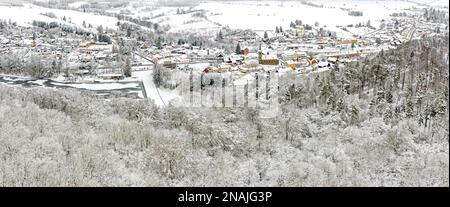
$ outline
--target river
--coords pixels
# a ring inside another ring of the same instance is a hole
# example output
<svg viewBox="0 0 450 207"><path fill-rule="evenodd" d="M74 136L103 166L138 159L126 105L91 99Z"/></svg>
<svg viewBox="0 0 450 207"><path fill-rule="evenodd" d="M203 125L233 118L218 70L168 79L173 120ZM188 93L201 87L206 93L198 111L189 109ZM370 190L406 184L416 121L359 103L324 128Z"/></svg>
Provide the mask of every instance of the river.
<svg viewBox="0 0 450 207"><path fill-rule="evenodd" d="M0 85L10 85L26 87L28 88L33 87L43 87L64 89L67 88L71 88L83 91L90 91L99 96L99 97L108 98L112 96L117 97L125 97L138 99L142 98L146 98L146 94L144 90L144 87L141 81L126 81L104 82L79 83L73 82L62 82L49 79L36 79L16 76L8 75L0 75Z"/></svg>

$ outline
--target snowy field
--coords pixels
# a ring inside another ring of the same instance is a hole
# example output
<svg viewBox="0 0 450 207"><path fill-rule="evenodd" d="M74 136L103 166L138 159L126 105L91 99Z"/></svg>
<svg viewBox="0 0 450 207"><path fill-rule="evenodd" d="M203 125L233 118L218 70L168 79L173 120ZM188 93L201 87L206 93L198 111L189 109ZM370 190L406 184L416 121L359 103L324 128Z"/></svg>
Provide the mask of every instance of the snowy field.
<svg viewBox="0 0 450 207"><path fill-rule="evenodd" d="M53 9L38 6L30 4L23 4L23 7L7 6L0 6L0 19L7 20L11 19L12 21L17 23L22 26L30 26L34 20L49 22L55 22L69 24L77 26L82 27L84 21L87 25L91 24L94 28L100 25L110 28L115 29L116 27L117 19L112 17L103 16L69 10ZM57 18L51 18L45 15L45 13L53 13ZM66 22L62 21L63 17L66 17Z"/></svg>
<svg viewBox="0 0 450 207"><path fill-rule="evenodd" d="M76 2L68 4L69 7L74 8L79 8L84 5L88 4L88 2L84 1L79 1L81 2Z"/></svg>
<svg viewBox="0 0 450 207"><path fill-rule="evenodd" d="M171 26L169 32L178 32L211 34L218 31L221 25L236 29L252 29L260 32L265 30L272 31L277 25L289 29L290 22L298 19L303 21L303 23L312 25L318 21L320 27L337 32L338 36L347 37L353 35L335 27L339 25L366 23L369 19L374 27L378 27L382 19L388 19L390 14L403 11L412 7L423 7L424 5L448 7L448 2L443 0L414 0L418 2L399 0L377 0L369 1L347 0L338 1L326 0L311 1L316 5L323 6L323 8L306 5L299 1L226 1L202 2L193 7L156 7L153 2L133 2L124 7L107 10L108 12L119 13L127 10L127 15L136 18L146 18L161 25ZM12 20L21 25L30 25L33 20L63 22L62 18L66 15L67 23L81 27L84 22L95 27L99 25L114 29L118 20L112 17L102 16L70 10L51 9L24 3L23 7L0 6L0 19ZM195 12L183 14L177 14L177 10L205 11L206 18L192 16ZM363 16L357 17L348 15L346 9L364 12ZM72 8L78 8L88 2L81 1L68 4ZM56 15L56 19L45 16L44 13L52 13Z"/></svg>
<svg viewBox="0 0 450 207"><path fill-rule="evenodd" d="M378 0L368 1L346 0L338 1L324 0L310 1L317 5L322 5L322 8L306 5L299 1L216 1L212 2L204 1L189 9L198 11L205 10L206 19L191 16L194 13L181 14L177 14L177 10L189 10L188 7L157 7L150 3L132 3L124 8L113 9L108 11L117 13L124 11L132 12L129 15L136 18L149 18L150 21L163 25L170 25L170 32L182 32L205 33L218 30L222 26L228 26L234 29L252 29L260 32L266 30L270 31L274 30L276 26L281 26L288 29L291 22L298 19L303 21L303 23L312 25L317 22L322 27L337 32L339 36L346 37L353 35L336 28L336 26L352 24L365 23L369 20L373 26L378 27L382 19L388 19L390 14L396 12L400 12L412 7L421 7L418 3L400 0ZM346 10L363 11L363 16L357 17L348 15ZM442 0L435 0L434 3L439 5Z"/></svg>
<svg viewBox="0 0 450 207"><path fill-rule="evenodd" d="M447 0L413 0L413 1L424 4L430 6L440 8L447 8L448 10L449 6L449 1Z"/></svg>
<svg viewBox="0 0 450 207"><path fill-rule="evenodd" d="M177 14L177 10L184 11L188 11L190 7L155 7L152 3L148 3L141 5L129 4L127 7L108 10L108 12L115 13L119 13L124 10L132 13L126 15L128 16L140 19L146 18L155 23L162 25L166 25L170 26L169 32L175 33L176 32L200 33L205 34L218 30L220 26L213 22L204 18L197 17L191 16L197 12L192 12L180 14ZM198 10L198 8L194 7L193 10Z"/></svg>
<svg viewBox="0 0 450 207"><path fill-rule="evenodd" d="M202 3L195 8L208 10L212 14L208 18L223 25L227 25L233 28L260 30L273 30L277 26L281 26L284 28L289 28L290 22L299 19L304 23L312 25L316 22L323 26L325 25L330 29L338 25L356 24L361 22L366 23L369 19L376 28L382 19L387 19L391 13L398 12L417 4L403 1L358 1L352 0L338 1L320 0L313 3L318 4L323 4L324 8L319 8L305 5L297 1L284 1L282 5L277 1L257 2L257 1L217 2L210 2ZM341 7L363 11L364 15L360 17L349 16L346 11L340 9Z"/></svg>

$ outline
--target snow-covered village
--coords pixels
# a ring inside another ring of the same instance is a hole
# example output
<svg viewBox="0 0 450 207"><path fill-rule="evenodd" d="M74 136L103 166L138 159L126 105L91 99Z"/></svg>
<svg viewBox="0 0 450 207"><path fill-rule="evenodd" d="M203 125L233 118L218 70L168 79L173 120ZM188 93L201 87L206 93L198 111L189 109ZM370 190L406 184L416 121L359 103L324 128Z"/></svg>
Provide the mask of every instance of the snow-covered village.
<svg viewBox="0 0 450 207"><path fill-rule="evenodd" d="M4 186L291 186L448 186L449 161L448 156L448 74L449 4L443 0L277 0L232 1L158 0L141 1L129 0L24 0L20 1L0 0L0 158L0 183ZM24 167L29 167L33 175L23 175ZM85 169L86 158L92 162L90 169ZM45 124L47 120L56 124Z"/></svg>

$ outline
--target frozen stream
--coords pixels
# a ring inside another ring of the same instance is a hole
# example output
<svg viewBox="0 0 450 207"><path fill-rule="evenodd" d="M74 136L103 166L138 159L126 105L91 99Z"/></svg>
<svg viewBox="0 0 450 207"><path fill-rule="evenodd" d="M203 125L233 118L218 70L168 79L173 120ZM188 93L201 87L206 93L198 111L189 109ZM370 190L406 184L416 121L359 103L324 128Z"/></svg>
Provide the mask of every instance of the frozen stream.
<svg viewBox="0 0 450 207"><path fill-rule="evenodd" d="M61 82L53 80L47 79L39 79L25 78L16 76L4 75L0 75L0 84L7 85L13 85L27 87L38 87L61 88L72 88L80 90L89 91L94 92L96 95L107 98L111 96L111 95L123 97L138 98L145 98L145 95L143 91L143 85L141 81L135 81L103 82L83 83L65 82Z"/></svg>

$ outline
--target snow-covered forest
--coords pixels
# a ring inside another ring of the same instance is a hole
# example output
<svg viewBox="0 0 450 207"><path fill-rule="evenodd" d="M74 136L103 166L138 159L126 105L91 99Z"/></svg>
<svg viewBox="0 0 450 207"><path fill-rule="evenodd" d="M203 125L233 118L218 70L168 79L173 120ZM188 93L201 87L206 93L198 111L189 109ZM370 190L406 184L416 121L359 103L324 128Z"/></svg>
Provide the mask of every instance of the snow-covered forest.
<svg viewBox="0 0 450 207"><path fill-rule="evenodd" d="M412 41L394 50L383 51L377 55L351 64L347 68L319 73L311 73L301 78L280 77L281 104L282 114L274 118L260 119L258 110L250 108L206 108L158 107L149 99L138 100L118 98L105 100L87 93L69 89L27 88L0 85L0 185L5 186L449 186L449 99L448 95L449 75L448 36Z"/></svg>

